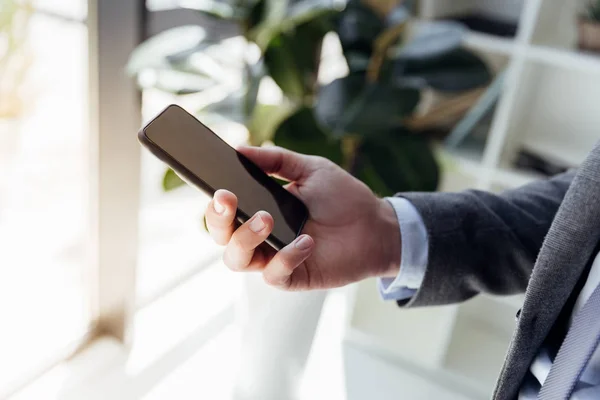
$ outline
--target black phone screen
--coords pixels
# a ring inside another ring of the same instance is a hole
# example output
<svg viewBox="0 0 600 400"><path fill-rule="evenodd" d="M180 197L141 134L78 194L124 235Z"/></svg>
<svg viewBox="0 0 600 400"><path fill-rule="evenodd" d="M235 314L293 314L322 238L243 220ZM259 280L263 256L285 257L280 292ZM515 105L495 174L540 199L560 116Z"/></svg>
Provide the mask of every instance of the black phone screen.
<svg viewBox="0 0 600 400"><path fill-rule="evenodd" d="M239 153L193 116L181 108L173 105L169 107L148 124L142 131L144 137L140 139L156 154L155 145L163 154L158 156L187 180L210 194L219 189L227 189L238 196L238 216L243 222L260 210L268 211L274 219L274 227L268 242L276 248L280 248L292 242L299 233L307 217L308 212L304 204L245 157Z"/></svg>

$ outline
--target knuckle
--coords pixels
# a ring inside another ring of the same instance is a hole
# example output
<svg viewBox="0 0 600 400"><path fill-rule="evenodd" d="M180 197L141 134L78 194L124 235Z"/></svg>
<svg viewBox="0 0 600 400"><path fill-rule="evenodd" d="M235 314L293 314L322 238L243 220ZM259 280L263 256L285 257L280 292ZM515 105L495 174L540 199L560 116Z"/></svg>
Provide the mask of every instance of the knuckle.
<svg viewBox="0 0 600 400"><path fill-rule="evenodd" d="M311 164L316 165L323 166L328 165L333 162L328 159L324 157L320 156L309 156L311 159Z"/></svg>

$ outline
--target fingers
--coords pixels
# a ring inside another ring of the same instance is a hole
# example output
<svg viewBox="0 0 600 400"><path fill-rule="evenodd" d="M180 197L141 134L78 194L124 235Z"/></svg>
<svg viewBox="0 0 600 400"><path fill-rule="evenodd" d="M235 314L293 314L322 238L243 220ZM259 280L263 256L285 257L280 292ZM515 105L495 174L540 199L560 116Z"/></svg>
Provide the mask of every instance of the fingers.
<svg viewBox="0 0 600 400"><path fill-rule="evenodd" d="M304 234L300 236L293 242L278 252L267 265L263 272L263 277L268 284L285 289L291 287L291 278L294 271L299 266L311 255L314 247L314 240L309 236Z"/></svg>
<svg viewBox="0 0 600 400"><path fill-rule="evenodd" d="M237 150L260 167L265 172L290 181L301 181L310 175L314 170L314 158L287 150L279 147L274 146L272 147L241 147Z"/></svg>
<svg viewBox="0 0 600 400"><path fill-rule="evenodd" d="M232 193L226 190L219 190L214 193L213 199L208 206L205 215L208 229L211 236L216 243L220 245L226 245L230 240L233 234L235 226L235 221L237 206L237 197Z"/></svg>
<svg viewBox="0 0 600 400"><path fill-rule="evenodd" d="M244 271L262 269L268 260L263 252L258 257L254 257L256 248L267 239L273 228L274 222L270 214L264 211L260 211L252 217L234 232L226 248L223 258L225 264L231 269L235 271Z"/></svg>

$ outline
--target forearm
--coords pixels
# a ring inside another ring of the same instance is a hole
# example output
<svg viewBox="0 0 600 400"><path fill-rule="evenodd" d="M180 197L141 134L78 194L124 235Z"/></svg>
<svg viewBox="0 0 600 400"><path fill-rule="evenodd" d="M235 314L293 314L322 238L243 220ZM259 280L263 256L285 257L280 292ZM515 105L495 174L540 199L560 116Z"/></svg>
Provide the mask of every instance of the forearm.
<svg viewBox="0 0 600 400"><path fill-rule="evenodd" d="M427 232L428 242L427 265L420 288L410 300L401 301L401 305L418 306L454 303L465 300L481 292L496 294L512 294L524 291L540 247L573 177L574 171L547 180L541 181L498 195L477 191L467 191L459 193L411 193L401 195L415 206L423 220Z"/></svg>

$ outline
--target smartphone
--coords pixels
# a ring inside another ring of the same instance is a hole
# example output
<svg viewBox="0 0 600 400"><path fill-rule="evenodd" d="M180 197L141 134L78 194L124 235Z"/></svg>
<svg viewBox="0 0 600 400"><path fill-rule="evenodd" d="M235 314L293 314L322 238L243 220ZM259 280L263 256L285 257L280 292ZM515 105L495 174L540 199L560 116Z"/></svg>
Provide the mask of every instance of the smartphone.
<svg viewBox="0 0 600 400"><path fill-rule="evenodd" d="M284 188L276 181L265 173L255 164L238 152L202 123L178 105L170 105L140 130L138 134L139 141L157 157L168 165L189 184L198 188L211 196L219 189L227 189L236 195L238 199L237 220L242 223L261 210L267 211L274 218L274 227L266 242L278 251L291 242L300 234L308 216L308 210L304 203Z"/></svg>

